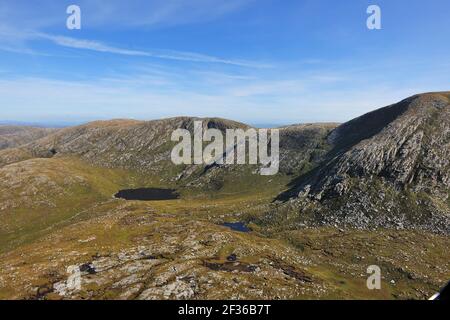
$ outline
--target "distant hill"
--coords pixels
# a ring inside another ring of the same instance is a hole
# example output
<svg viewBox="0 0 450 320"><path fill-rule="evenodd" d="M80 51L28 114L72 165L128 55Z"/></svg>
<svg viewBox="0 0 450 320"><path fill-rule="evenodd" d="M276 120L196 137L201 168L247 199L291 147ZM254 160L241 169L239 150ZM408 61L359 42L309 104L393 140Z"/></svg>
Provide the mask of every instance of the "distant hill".
<svg viewBox="0 0 450 320"><path fill-rule="evenodd" d="M277 200L287 201L295 206L301 216L307 216L315 222L358 227L383 227L406 228L417 227L450 233L450 113L449 92L416 95L390 106L377 110L341 125L329 135L328 141L332 148L318 167L292 181L290 190L280 195ZM314 204L312 211L305 207L312 208L306 204Z"/></svg>
<svg viewBox="0 0 450 320"><path fill-rule="evenodd" d="M56 129L52 129L36 127L9 125L0 125L0 150L4 149L17 147L39 139L48 135L52 133L56 132Z"/></svg>
<svg viewBox="0 0 450 320"><path fill-rule="evenodd" d="M91 164L109 168L119 168L141 172L152 175L157 175L166 180L181 180L185 181L195 179L218 181L233 172L237 175L242 175L243 171L252 176L257 167L216 165L212 166L174 166L170 159L171 150L176 143L169 140L174 130L181 128L187 129L193 132L194 121L201 120L206 128L215 128L224 131L228 128L251 128L248 125L230 120L215 118L203 118L180 117L167 119L150 121L122 120L98 121L75 127L65 128L25 146L0 152L0 166L5 165L32 158L45 158L71 156L75 156ZM326 138L330 131L335 128L336 124L309 124L297 125L281 128L280 157L280 170L283 174L292 175L309 170L326 152L327 145ZM209 182L205 181L197 181L201 185Z"/></svg>

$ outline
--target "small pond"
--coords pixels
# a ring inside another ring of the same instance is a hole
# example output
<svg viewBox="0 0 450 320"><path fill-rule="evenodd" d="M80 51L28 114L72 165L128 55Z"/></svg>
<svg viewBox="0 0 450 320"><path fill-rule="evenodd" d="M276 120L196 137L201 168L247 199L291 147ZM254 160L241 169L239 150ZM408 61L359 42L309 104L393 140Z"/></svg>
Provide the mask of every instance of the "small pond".
<svg viewBox="0 0 450 320"><path fill-rule="evenodd" d="M221 224L221 225L229 228L234 231L243 232L248 232L252 231L245 223L241 222L235 222L233 223L225 223Z"/></svg>
<svg viewBox="0 0 450 320"><path fill-rule="evenodd" d="M156 201L178 199L180 198L180 195L173 189L148 188L147 188L141 188L137 189L129 189L121 190L113 197L127 200L150 201Z"/></svg>

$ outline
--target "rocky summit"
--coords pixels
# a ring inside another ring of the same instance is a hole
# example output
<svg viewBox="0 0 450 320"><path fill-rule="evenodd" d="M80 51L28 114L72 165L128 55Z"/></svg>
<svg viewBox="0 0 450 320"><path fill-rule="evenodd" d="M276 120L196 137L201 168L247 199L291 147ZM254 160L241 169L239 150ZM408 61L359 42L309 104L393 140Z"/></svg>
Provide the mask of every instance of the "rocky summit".
<svg viewBox="0 0 450 320"><path fill-rule="evenodd" d="M204 128L225 129L250 129L248 125L224 119L182 117L151 121L121 120L101 121L56 130L0 126L0 277L0 299L343 299L427 299L450 279L449 253L450 215L450 92L416 95L343 124L326 123L293 125L280 128L280 171L274 176L260 176L261 165L231 165L216 163L205 165L174 165L169 157L176 142L171 141L171 133L177 129L194 130L194 121L202 121ZM382 271L382 290L369 290L366 285L367 267L377 265ZM160 198L140 196L146 190L168 190L177 196ZM125 191L138 197L117 197ZM74 286L74 269L79 281L79 286Z"/></svg>
<svg viewBox="0 0 450 320"><path fill-rule="evenodd" d="M360 228L388 227L398 229L413 229L418 228L446 234L450 234L450 110L449 93L435 93L414 96L398 103L372 112L337 127L327 138L331 149L316 168L292 181L290 190L281 194L277 199L282 200L290 199L288 207L298 207L299 216L308 216L311 222L335 225L345 225Z"/></svg>

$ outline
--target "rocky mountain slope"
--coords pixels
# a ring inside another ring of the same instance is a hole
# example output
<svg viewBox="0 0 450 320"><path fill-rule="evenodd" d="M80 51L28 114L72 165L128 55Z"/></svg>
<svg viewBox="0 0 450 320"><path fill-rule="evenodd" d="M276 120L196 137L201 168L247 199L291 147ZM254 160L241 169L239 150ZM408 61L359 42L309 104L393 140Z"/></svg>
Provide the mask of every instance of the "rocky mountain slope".
<svg viewBox="0 0 450 320"><path fill-rule="evenodd" d="M156 175L165 181L176 181L181 180L181 184L204 185L223 180L228 175L243 176L254 176L258 166L229 166L225 165L201 166L176 166L171 162L170 153L175 143L170 140L172 132L177 129L187 129L193 132L194 121L203 121L204 128L214 128L224 131L228 128L237 128L246 129L251 128L245 124L223 119L204 119L182 117L153 121L116 120L90 123L85 125L63 129L44 138L18 148L0 151L0 167L32 158L76 157L92 165L110 168L118 168L140 172L147 175ZM327 151L326 135L337 125L331 124L312 124L310 125L296 125L280 129L280 171L285 175L299 174L310 169Z"/></svg>
<svg viewBox="0 0 450 320"><path fill-rule="evenodd" d="M56 132L56 129L41 128L22 126L18 126L0 125L0 150L17 147L39 139L44 137L52 133Z"/></svg>
<svg viewBox="0 0 450 320"><path fill-rule="evenodd" d="M297 216L313 222L360 227L422 228L439 232L450 233L450 110L449 93L434 93L414 96L391 106L374 111L340 126L329 135L328 140L332 148L318 167L294 180L289 191L279 195L278 200L290 199L283 209L295 211Z"/></svg>

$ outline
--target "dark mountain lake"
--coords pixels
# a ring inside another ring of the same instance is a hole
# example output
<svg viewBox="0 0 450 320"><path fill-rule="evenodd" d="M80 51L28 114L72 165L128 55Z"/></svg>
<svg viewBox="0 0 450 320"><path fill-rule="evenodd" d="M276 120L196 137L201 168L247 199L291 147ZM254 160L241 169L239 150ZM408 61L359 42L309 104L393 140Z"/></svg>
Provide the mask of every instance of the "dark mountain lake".
<svg viewBox="0 0 450 320"><path fill-rule="evenodd" d="M179 199L180 195L173 189L148 188L141 188L137 189L129 189L121 190L113 197L127 200L150 201L157 201L166 200Z"/></svg>
<svg viewBox="0 0 450 320"><path fill-rule="evenodd" d="M245 223L241 222L235 222L233 223L225 223L221 224L221 225L229 228L234 231L243 232L248 232L252 231Z"/></svg>

